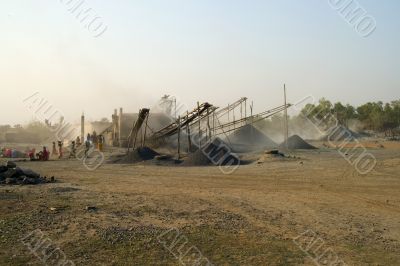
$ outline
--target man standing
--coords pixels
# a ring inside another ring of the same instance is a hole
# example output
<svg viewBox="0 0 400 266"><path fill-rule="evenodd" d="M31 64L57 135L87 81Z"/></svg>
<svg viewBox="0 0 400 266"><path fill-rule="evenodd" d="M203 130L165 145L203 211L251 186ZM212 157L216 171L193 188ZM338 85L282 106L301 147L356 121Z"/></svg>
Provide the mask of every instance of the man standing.
<svg viewBox="0 0 400 266"><path fill-rule="evenodd" d="M58 155L58 153L56 147L56 143L54 142L52 142L52 156L54 156Z"/></svg>
<svg viewBox="0 0 400 266"><path fill-rule="evenodd" d="M49 153L46 147L44 145L42 153L42 158L40 158L44 161L48 161L49 159Z"/></svg>
<svg viewBox="0 0 400 266"><path fill-rule="evenodd" d="M59 159L61 159L63 155L63 149L62 151L63 146L63 142L62 141L58 141L59 155Z"/></svg>
<svg viewBox="0 0 400 266"><path fill-rule="evenodd" d="M85 142L85 157L89 156L88 155L88 152L90 148L91 143L90 142L88 138Z"/></svg>
<svg viewBox="0 0 400 266"><path fill-rule="evenodd" d="M102 152L103 151L104 139L103 135L99 135L98 138L98 150Z"/></svg>
<svg viewBox="0 0 400 266"><path fill-rule="evenodd" d="M81 145L81 141L79 136L77 136L76 141L76 147L79 147Z"/></svg>
<svg viewBox="0 0 400 266"><path fill-rule="evenodd" d="M76 152L76 145L75 141L72 141L71 143L71 147L70 154L69 158L75 158Z"/></svg>

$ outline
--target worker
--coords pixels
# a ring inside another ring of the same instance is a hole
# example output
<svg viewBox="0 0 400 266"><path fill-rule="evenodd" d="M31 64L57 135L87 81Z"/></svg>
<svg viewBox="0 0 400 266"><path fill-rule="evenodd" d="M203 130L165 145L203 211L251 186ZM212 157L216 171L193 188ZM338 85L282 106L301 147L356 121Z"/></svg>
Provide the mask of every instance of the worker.
<svg viewBox="0 0 400 266"><path fill-rule="evenodd" d="M88 153L88 152L90 148L91 142L90 144L89 138L87 141L86 139L85 146L85 157L87 157Z"/></svg>
<svg viewBox="0 0 400 266"><path fill-rule="evenodd" d="M36 150L34 147L32 150L28 151L28 155L31 161L33 161L37 158L35 158Z"/></svg>
<svg viewBox="0 0 400 266"><path fill-rule="evenodd" d="M75 158L76 154L76 145L75 141L72 141L71 143L71 147L70 154L69 158Z"/></svg>
<svg viewBox="0 0 400 266"><path fill-rule="evenodd" d="M79 136L77 136L76 141L76 147L82 146L80 145L82 144Z"/></svg>
<svg viewBox="0 0 400 266"><path fill-rule="evenodd" d="M42 157L41 160L46 161L50 160L49 159L50 154L49 153L46 147L44 145L42 153Z"/></svg>
<svg viewBox="0 0 400 266"><path fill-rule="evenodd" d="M56 147L56 143L54 142L52 142L52 155L54 156L58 155L58 153Z"/></svg>
<svg viewBox="0 0 400 266"><path fill-rule="evenodd" d="M102 152L103 150L104 139L103 135L99 135L98 138L98 150Z"/></svg>
<svg viewBox="0 0 400 266"><path fill-rule="evenodd" d="M98 137L96 131L93 131L92 138L92 142L94 145L94 147L97 147L98 139Z"/></svg>
<svg viewBox="0 0 400 266"><path fill-rule="evenodd" d="M63 149L62 151L63 147L63 142L62 141L58 141L59 155L59 159L61 159L63 155Z"/></svg>

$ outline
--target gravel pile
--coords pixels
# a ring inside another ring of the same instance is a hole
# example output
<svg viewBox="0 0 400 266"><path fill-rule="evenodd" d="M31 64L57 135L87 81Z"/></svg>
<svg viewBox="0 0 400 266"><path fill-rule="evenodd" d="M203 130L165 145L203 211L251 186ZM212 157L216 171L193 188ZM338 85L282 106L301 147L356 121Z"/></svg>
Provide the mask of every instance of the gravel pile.
<svg viewBox="0 0 400 266"><path fill-rule="evenodd" d="M228 136L227 139L232 144L232 148L234 148L234 151L239 150L236 152L246 152L254 150L258 150L276 148L278 145L274 141L252 125L248 124L243 127L238 129Z"/></svg>
<svg viewBox="0 0 400 266"><path fill-rule="evenodd" d="M119 155L114 156L110 157L109 162L112 163L123 163L127 164L132 163L136 163L151 160L155 158L155 157L159 155L159 153L148 147L138 147L140 148L135 148L134 150L129 152L129 154Z"/></svg>
<svg viewBox="0 0 400 266"><path fill-rule="evenodd" d="M210 158L211 158L218 163L225 164L228 162L220 162L219 160L223 158L224 155L227 155L232 152L230 145L229 145L219 138L215 138L212 142L208 143L200 149L196 150L195 152L188 155L188 156L181 165L186 166L201 166L214 165Z"/></svg>
<svg viewBox="0 0 400 266"><path fill-rule="evenodd" d="M328 131L325 136L322 137L321 140L326 141L330 140L331 141L343 141L348 139L351 140L357 139L363 136L343 126L336 126Z"/></svg>
<svg viewBox="0 0 400 266"><path fill-rule="evenodd" d="M0 184L14 185L26 185L30 184L32 185L45 183L54 182L54 176L49 179L45 176L44 177L30 169L22 168L17 166L15 162L9 160L6 165L0 165Z"/></svg>
<svg viewBox="0 0 400 266"><path fill-rule="evenodd" d="M188 156L181 165L186 166L204 166L211 165L212 163L210 159L205 155L202 149L199 149L193 153L189 154Z"/></svg>
<svg viewBox="0 0 400 266"><path fill-rule="evenodd" d="M308 143L299 136L298 135L294 135L288 138L288 145L286 145L286 142L281 143L279 147L283 149L287 148L292 150L299 149L317 149L317 148Z"/></svg>

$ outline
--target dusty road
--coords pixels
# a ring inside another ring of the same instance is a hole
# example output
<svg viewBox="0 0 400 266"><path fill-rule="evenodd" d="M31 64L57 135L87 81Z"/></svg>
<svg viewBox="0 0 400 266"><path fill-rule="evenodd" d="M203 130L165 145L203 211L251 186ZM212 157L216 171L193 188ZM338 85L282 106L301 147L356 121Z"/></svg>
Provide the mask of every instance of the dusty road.
<svg viewBox="0 0 400 266"><path fill-rule="evenodd" d="M334 150L326 151L296 152L301 159L267 160L262 164L243 165L231 175L224 175L215 167L171 167L144 165L127 165L107 164L95 171L87 171L79 161L52 161L44 163L26 162L19 164L49 176L56 176L58 183L33 186L0 186L0 265L41 265L40 257L33 255L21 239L33 230L39 229L77 265L180 265L179 255L191 247L196 247L204 262L208 260L215 265L314 265L313 260L328 251L348 265L400 265L400 149L370 149L379 161L376 167L369 175L361 175ZM304 252L303 234L313 235L322 241L319 250L316 245ZM187 242L181 250L178 246L172 248L170 234L177 231ZM191 265L187 255L180 258L185 265ZM87 211L86 206L96 207Z"/></svg>

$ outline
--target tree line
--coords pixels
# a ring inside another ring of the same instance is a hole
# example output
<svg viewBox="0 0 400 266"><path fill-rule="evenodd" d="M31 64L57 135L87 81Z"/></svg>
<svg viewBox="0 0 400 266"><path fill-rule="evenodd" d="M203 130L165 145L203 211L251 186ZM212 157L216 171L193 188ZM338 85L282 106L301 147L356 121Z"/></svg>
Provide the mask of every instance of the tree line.
<svg viewBox="0 0 400 266"><path fill-rule="evenodd" d="M340 102L333 103L326 99L324 98L319 100L318 104L307 104L301 111L302 114L308 117L315 117L322 120L326 115L331 115L335 116L339 124L348 127L350 121L357 120L361 122L364 130L372 130L378 132L383 132L387 135L394 136L400 128L400 100L396 100L389 103L383 103L382 101L374 102L369 102L359 106L355 107L349 104L344 105Z"/></svg>

